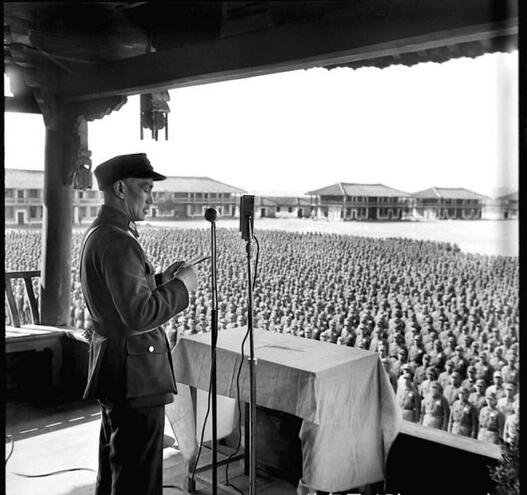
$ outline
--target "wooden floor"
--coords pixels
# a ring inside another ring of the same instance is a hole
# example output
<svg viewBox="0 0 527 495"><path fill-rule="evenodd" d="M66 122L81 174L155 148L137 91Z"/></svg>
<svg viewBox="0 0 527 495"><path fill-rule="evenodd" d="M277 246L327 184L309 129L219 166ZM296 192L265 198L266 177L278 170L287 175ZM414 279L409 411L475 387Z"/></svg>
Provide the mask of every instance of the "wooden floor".
<svg viewBox="0 0 527 495"><path fill-rule="evenodd" d="M6 442L6 459L12 447L14 448L6 467L6 495L92 495L94 491L95 472L97 468L97 447L100 422L100 414L96 403L82 401L63 404L46 405L25 403L11 401L6 404L6 434L12 438L13 443ZM176 444L170 427L167 422L165 429L166 444L173 444L163 450L164 467L163 484L172 486L164 488L163 495L186 493L186 463ZM257 494L262 495L294 495L296 491L292 484L260 475L257 479ZM238 461L231 464L229 471L230 481L244 493L248 493L249 480L243 473L243 461ZM211 475L210 470L201 472L196 477L197 494L212 494L210 483ZM42 477L31 478L19 476L15 474L35 475L82 467L84 469ZM204 447L200 461L200 465L208 463L210 459L210 451ZM219 483L225 483L225 468L221 466L218 470ZM218 493L238 493L233 489L219 485Z"/></svg>

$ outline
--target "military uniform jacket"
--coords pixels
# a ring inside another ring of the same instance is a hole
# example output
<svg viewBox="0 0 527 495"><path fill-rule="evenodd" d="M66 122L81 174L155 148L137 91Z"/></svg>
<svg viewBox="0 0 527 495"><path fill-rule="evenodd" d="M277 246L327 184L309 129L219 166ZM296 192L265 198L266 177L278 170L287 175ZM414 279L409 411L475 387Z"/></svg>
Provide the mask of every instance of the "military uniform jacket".
<svg viewBox="0 0 527 495"><path fill-rule="evenodd" d="M481 409L479 416L479 420L480 430L486 430L497 434L501 436L504 427L505 419L503 415L499 410L495 409L486 406Z"/></svg>
<svg viewBox="0 0 527 495"><path fill-rule="evenodd" d="M147 258L139 242L128 229L130 219L124 214L109 206L102 206L85 239L81 256L81 284L86 303L93 320L94 334L90 344L88 381L83 398L95 398L134 407L159 405L171 402L176 389L168 340L163 330L159 326L188 306L189 296L185 284L177 278L161 285L160 275L155 276L153 267Z"/></svg>
<svg viewBox="0 0 527 495"><path fill-rule="evenodd" d="M449 426L448 430L454 433L475 438L476 437L478 422L478 415L475 407L469 402L464 402L458 400L452 405L450 413Z"/></svg>

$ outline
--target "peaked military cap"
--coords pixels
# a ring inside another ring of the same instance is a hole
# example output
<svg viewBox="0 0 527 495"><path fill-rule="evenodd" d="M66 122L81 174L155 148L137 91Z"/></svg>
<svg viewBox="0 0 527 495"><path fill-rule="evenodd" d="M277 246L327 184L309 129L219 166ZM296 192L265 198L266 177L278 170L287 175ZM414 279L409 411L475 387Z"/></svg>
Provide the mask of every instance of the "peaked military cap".
<svg viewBox="0 0 527 495"><path fill-rule="evenodd" d="M166 177L154 171L152 166L145 153L138 153L134 154L120 155L108 160L100 164L94 171L98 184L99 190L104 190L112 186L115 181L130 178L151 178L155 181L164 180Z"/></svg>

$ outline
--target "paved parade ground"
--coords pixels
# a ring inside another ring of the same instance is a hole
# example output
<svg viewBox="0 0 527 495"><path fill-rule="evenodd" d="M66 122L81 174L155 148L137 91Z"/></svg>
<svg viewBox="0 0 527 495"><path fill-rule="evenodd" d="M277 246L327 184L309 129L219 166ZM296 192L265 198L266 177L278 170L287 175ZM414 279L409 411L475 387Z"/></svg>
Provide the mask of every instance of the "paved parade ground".
<svg viewBox="0 0 527 495"><path fill-rule="evenodd" d="M281 230L293 232L315 232L343 234L377 238L394 237L404 237L412 239L419 239L457 244L463 252L493 255L518 256L519 247L519 227L518 220L451 220L416 222L412 221L394 222L350 222L303 219L283 219L264 218L255 220L255 235L260 230ZM165 220L153 220L148 218L141 225L148 225L175 228L208 228L209 224L204 219L175 221ZM217 222L217 228L239 229L239 219L225 219L219 218Z"/></svg>

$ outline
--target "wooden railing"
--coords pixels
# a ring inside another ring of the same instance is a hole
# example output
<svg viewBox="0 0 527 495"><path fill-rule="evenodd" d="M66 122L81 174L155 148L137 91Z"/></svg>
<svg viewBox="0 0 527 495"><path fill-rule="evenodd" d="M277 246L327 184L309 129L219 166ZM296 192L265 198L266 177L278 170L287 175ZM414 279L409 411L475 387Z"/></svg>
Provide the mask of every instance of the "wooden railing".
<svg viewBox="0 0 527 495"><path fill-rule="evenodd" d="M30 306L32 323L36 325L40 324L40 316L37 301L33 290L32 279L34 277L40 277L40 271L20 271L16 272L5 272L5 290L11 322L14 327L20 328L22 319L19 313L15 298L12 291L11 280L16 279L23 279L25 284L26 294Z"/></svg>

